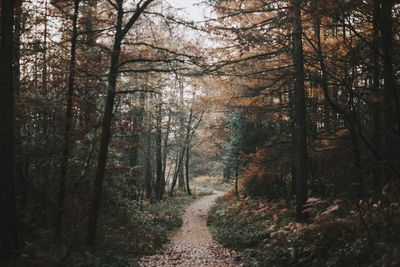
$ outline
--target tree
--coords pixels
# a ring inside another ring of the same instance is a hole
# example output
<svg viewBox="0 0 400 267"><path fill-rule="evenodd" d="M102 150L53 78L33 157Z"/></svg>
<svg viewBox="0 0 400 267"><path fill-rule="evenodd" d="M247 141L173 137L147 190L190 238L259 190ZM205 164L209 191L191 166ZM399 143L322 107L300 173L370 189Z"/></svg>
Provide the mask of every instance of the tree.
<svg viewBox="0 0 400 267"><path fill-rule="evenodd" d="M162 95L159 95L157 99L157 104L156 127L156 134L155 138L156 152L156 185L155 189L157 198L158 200L162 200L164 191L165 183L165 178L163 175L163 171L162 148Z"/></svg>
<svg viewBox="0 0 400 267"><path fill-rule="evenodd" d="M394 52L393 41L393 33L392 10L395 2L391 0L384 1L380 1L381 9L381 17L380 29L382 41L383 65L383 70L384 86L383 90L384 106L384 143L383 141L384 149L385 166L384 169L385 183L391 183L395 172L399 170L394 166L399 166L400 160L400 148L392 145L400 140L400 131L398 130L397 138L394 132L396 127L399 128L400 124L400 106L398 97L398 93L396 89L394 76L393 57ZM396 151L398 155L398 159L396 159Z"/></svg>
<svg viewBox="0 0 400 267"><path fill-rule="evenodd" d="M0 149L1 153L0 168L1 177L0 182L0 213L2 218L0 221L0 264L2 260L6 261L12 257L13 252L17 249L16 208L15 200L14 153L14 126L15 114L13 78L13 64L14 38L13 34L14 18L14 11L15 1L11 0L1 0L1 22L0 73L1 78L0 81L0 126Z"/></svg>
<svg viewBox="0 0 400 267"><path fill-rule="evenodd" d="M227 118L229 125L230 134L229 141L225 150L225 154L223 158L224 167L229 170L229 172L233 173L235 180L235 192L238 198L239 197L238 180L241 171L242 165L240 158L240 154L245 151L246 141L246 136L249 129L245 120L244 115L238 112L231 112Z"/></svg>
<svg viewBox="0 0 400 267"><path fill-rule="evenodd" d="M292 4L293 18L293 57L295 76L294 74L295 106L295 114L296 140L296 153L297 157L296 164L296 214L297 220L302 221L305 219L303 211L303 207L307 199L308 190L307 187L307 138L305 95L304 80L304 65L302 37L302 32L301 9L302 0L293 0Z"/></svg>
<svg viewBox="0 0 400 267"><path fill-rule="evenodd" d="M130 18L128 20L126 24L124 24L124 16L125 12L123 6L123 0L117 0L113 6L117 13L115 28L115 33L113 41L108 78L108 84L106 101L102 124L102 130L101 139L94 185L93 196L91 203L91 207L88 224L86 240L86 244L94 248L96 237L97 223L100 207L101 195L107 160L107 155L111 134L111 127L118 75L119 75L120 61L120 57L122 42L126 35L147 8L154 0L147 0L143 2L140 1Z"/></svg>
<svg viewBox="0 0 400 267"><path fill-rule="evenodd" d="M64 208L65 196L65 191L67 179L68 163L69 159L70 149L71 130L73 123L73 110L72 112L73 106L74 86L76 71L76 50L78 35L78 20L79 8L80 0L74 0L73 5L72 27L71 46L69 68L68 83L67 81L68 88L67 95L65 119L64 140L61 163L60 179L59 184L58 200L56 213L55 232L55 239L57 240L62 233L62 228Z"/></svg>

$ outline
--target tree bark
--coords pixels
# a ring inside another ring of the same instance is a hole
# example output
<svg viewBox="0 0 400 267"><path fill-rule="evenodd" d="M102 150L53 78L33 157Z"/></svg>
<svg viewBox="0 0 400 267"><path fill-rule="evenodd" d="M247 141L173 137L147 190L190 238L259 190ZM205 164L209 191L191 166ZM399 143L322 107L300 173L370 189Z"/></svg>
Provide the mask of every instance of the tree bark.
<svg viewBox="0 0 400 267"><path fill-rule="evenodd" d="M296 172L296 180L297 184L296 193L296 217L298 221L303 221L306 219L306 215L303 211L303 207L308 198L307 177L307 141L306 118L305 91L304 80L304 58L302 38L302 32L301 9L302 0L293 0L293 58L295 74L295 86L294 84L296 104L295 105L296 129L296 143L297 149Z"/></svg>
<svg viewBox="0 0 400 267"><path fill-rule="evenodd" d="M380 38L379 28L380 20L380 9L379 0L373 0L373 36L372 59L372 88L375 99L374 102L372 115L373 119L372 123L373 139L375 150L381 153L382 149L382 141L381 108L382 110L381 103L380 72L380 58L379 60ZM381 192L383 179L382 178L382 172L383 168L382 163L379 158L377 163L373 170L373 187L375 192L377 193Z"/></svg>
<svg viewBox="0 0 400 267"><path fill-rule="evenodd" d="M152 154L152 121L149 114L148 115L146 119L145 132L145 164L145 176L144 174L146 195L147 200L152 198L152 194L153 188L152 186L153 182L153 174L152 165L153 159Z"/></svg>
<svg viewBox="0 0 400 267"><path fill-rule="evenodd" d="M162 189L162 195L164 195L165 191L165 187L167 183L166 168L167 170L167 159L169 151L169 143L168 143L171 126L171 111L169 108L168 114L168 118L166 127L166 131L164 137L163 144L164 150L163 148L163 153L162 158L163 156L162 163L162 178L164 182L164 185Z"/></svg>
<svg viewBox="0 0 400 267"><path fill-rule="evenodd" d="M383 144L384 148L383 155L385 159L384 173L385 183L389 183L393 180L395 173L394 171L398 165L395 158L396 149L394 146L396 138L395 133L394 135L396 125L399 126L400 115L397 92L395 86L393 60L394 51L393 42L393 31L392 10L394 2L391 0L381 0L381 20L380 30L382 38L383 63L384 91L383 95L384 97L384 114L383 118L384 124L384 140Z"/></svg>
<svg viewBox="0 0 400 267"><path fill-rule="evenodd" d="M105 171L108 155L108 148L111 135L111 128L115 95L115 91L118 74L119 57L121 45L121 35L117 28L112 55L109 75L108 78L108 90L106 99L104 115L102 125L102 131L97 165L91 207L86 240L86 244L94 248L95 244L97 225L98 215L100 207L100 203ZM121 15L121 24L122 22L122 13Z"/></svg>
<svg viewBox="0 0 400 267"><path fill-rule="evenodd" d="M180 106L181 110L179 116L180 128L179 132L180 138L183 142L180 147L180 152L183 156L185 153L185 131L184 104L184 90L183 81L179 79ZM184 165L180 163L178 171L178 189L183 190L185 190L185 184Z"/></svg>
<svg viewBox="0 0 400 267"><path fill-rule="evenodd" d="M190 184L189 170L190 154L190 136L192 128L193 109L190 109L188 122L186 126L187 127L186 136L186 142L185 140L186 145L184 149L184 152L186 156L185 165L186 185L186 190L188 195L191 195Z"/></svg>
<svg viewBox="0 0 400 267"><path fill-rule="evenodd" d="M15 127L15 169L16 191L17 196L20 198L21 207L25 207L27 198L27 185L26 176L24 172L24 156L22 150L23 143L22 138L22 131L20 123L16 122ZM14 79L13 83L15 95L17 102L21 92L21 81L20 83L21 76L20 63L21 45L22 19L22 0L15 0L15 11L14 34L14 71L13 75Z"/></svg>
<svg viewBox="0 0 400 267"><path fill-rule="evenodd" d="M64 210L65 194L67 178L66 179L67 173L69 160L70 148L71 130L73 122L73 104L74 88L76 69L76 47L78 35L78 31L77 26L80 0L74 0L74 13L72 19L72 28L71 45L70 56L69 69L68 86L65 119L64 139L63 148L61 159L60 175L58 197L56 214L54 238L56 242L60 237L62 233L62 227Z"/></svg>
<svg viewBox="0 0 400 267"><path fill-rule="evenodd" d="M0 212L1 216L0 223L0 263L6 263L11 258L13 253L17 248L16 209L15 199L14 154L14 130L15 112L13 78L13 62L14 40L13 33L15 0L1 0L1 26L0 69L0 135L0 172L1 176L0 181Z"/></svg>
<svg viewBox="0 0 400 267"><path fill-rule="evenodd" d="M176 168L172 181L170 192L169 196L172 197L173 195L177 180L182 166L183 166L182 161L183 163L184 153L184 146L183 144L182 150L183 154L179 148L177 152L176 164Z"/></svg>
<svg viewBox="0 0 400 267"><path fill-rule="evenodd" d="M146 8L150 5L153 0L145 0L140 7L139 5L124 27L123 26L123 17L124 13L122 0L117 0L117 13L116 28L110 63L108 78L108 88L102 125L102 131L95 180L87 229L86 244L95 249L98 216L100 208L100 202L108 155L108 148L110 140L114 104L116 92L116 86L119 72L120 60L120 55L122 42L125 36L141 15Z"/></svg>
<svg viewBox="0 0 400 267"><path fill-rule="evenodd" d="M314 26L315 35L316 41L316 50L318 56L319 66L322 74L320 83L325 99L325 106L330 106L334 111L341 115L346 126L349 130L351 135L352 148L353 152L353 161L356 172L355 174L357 183L355 187L355 196L361 199L364 194L364 183L362 177L362 164L360 151L359 132L359 128L357 125L357 120L355 112L351 111L347 111L333 101L329 93L328 77L322 48L320 32L320 24L318 21ZM351 98L351 103L353 106L353 98Z"/></svg>
<svg viewBox="0 0 400 267"><path fill-rule="evenodd" d="M165 186L165 182L163 178L162 146L162 97L160 94L159 98L158 109L157 113L156 134L156 191L157 199L160 200L163 198L163 191L164 193L163 187Z"/></svg>

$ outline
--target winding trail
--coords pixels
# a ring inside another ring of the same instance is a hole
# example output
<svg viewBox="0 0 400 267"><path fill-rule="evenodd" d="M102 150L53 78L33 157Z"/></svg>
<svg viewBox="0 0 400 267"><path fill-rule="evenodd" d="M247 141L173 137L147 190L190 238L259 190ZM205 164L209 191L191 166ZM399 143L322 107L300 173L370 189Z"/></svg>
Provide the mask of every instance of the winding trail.
<svg viewBox="0 0 400 267"><path fill-rule="evenodd" d="M206 225L207 216L208 212L215 202L218 197L223 195L223 193L214 191L214 195L204 196L187 207L183 216L183 226L175 235L170 243L161 254L143 257L138 264L143 267L174 266L213 266L224 267L243 266L234 259L235 255L234 252L225 249L214 241Z"/></svg>

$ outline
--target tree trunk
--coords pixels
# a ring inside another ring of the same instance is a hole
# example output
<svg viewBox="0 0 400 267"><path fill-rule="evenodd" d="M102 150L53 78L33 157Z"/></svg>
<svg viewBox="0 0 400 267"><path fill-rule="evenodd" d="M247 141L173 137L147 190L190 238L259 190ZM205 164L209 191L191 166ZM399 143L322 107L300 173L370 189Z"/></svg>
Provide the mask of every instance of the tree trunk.
<svg viewBox="0 0 400 267"><path fill-rule="evenodd" d="M307 141L306 118L305 91L304 80L304 57L302 39L301 4L303 0L293 0L293 59L295 71L295 87L294 85L296 102L295 108L296 126L296 143L297 149L296 172L297 189L296 196L296 217L298 221L303 221L306 219L306 215L303 211L303 207L308 198L307 185Z"/></svg>
<svg viewBox="0 0 400 267"><path fill-rule="evenodd" d="M178 188L181 190L185 190L185 179L184 170L184 166L182 163L179 167L178 178ZM182 151L181 152L182 155L185 155L185 148L183 147L181 147Z"/></svg>
<svg viewBox="0 0 400 267"><path fill-rule="evenodd" d="M186 147L186 159L185 164L186 180L186 187L187 193L188 195L192 195L190 188L190 183L189 170L190 154L190 149L188 144Z"/></svg>
<svg viewBox="0 0 400 267"><path fill-rule="evenodd" d="M151 134L152 128L150 114L146 119L146 126L145 131L146 129L145 138L145 174L144 176L145 182L146 198L151 200L152 196L152 190L153 190L152 186L153 182L152 161L152 132Z"/></svg>
<svg viewBox="0 0 400 267"><path fill-rule="evenodd" d="M156 131L156 191L157 199L160 200L163 198L163 187L165 186L165 182L163 178L162 151L162 97L160 94L159 99L157 116Z"/></svg>
<svg viewBox="0 0 400 267"><path fill-rule="evenodd" d="M15 125L15 167L16 193L19 198L21 203L21 207L25 207L27 198L27 190L26 192L27 184L26 177L24 171L24 156L22 151L23 142L21 124L17 121ZM22 20L22 0L16 0L15 3L14 43L14 71L13 75L14 79L13 84L15 93L15 97L18 99L20 95L21 91L21 84L20 80L21 76L20 64L21 44Z"/></svg>
<svg viewBox="0 0 400 267"><path fill-rule="evenodd" d="M179 149L177 154L176 163L176 169L173 178L171 186L170 194L169 194L171 198L173 195L173 194L180 171L182 169L184 156L185 154L185 144L183 144L182 151Z"/></svg>
<svg viewBox="0 0 400 267"><path fill-rule="evenodd" d="M15 1L11 0L1 0L1 31L0 64L0 150L1 155L0 166L0 212L1 216L0 223L0 263L7 264L7 261L11 258L13 253L17 248L16 209L15 199L14 154L14 128L15 112L13 78L13 63L14 39L13 35L14 15L14 9Z"/></svg>
<svg viewBox="0 0 400 267"><path fill-rule="evenodd" d="M353 153L353 160L354 166L356 170L356 179L357 183L354 187L356 197L362 198L364 192L364 188L362 176L362 167L360 150L359 135L359 130L356 124L357 120L356 116L353 111L349 112L340 107L337 103L333 101L329 93L328 79L322 47L321 41L320 30L320 26L319 22L314 25L315 36L317 47L316 47L318 56L319 66L322 74L321 81L321 85L322 89L325 99L325 105L330 107L336 112L342 116L347 129L349 129L351 136L352 147ZM351 103L353 107L353 98L351 98Z"/></svg>
<svg viewBox="0 0 400 267"><path fill-rule="evenodd" d="M381 113L381 101L380 78L380 62L379 58L380 40L379 28L380 20L380 9L379 0L373 0L373 31L374 35L372 53L372 90L374 94L373 109L372 115L373 119L372 123L373 139L375 150L381 153L382 149L382 136ZM377 193L381 192L383 179L382 178L382 172L383 168L382 163L380 158L377 163L373 170L373 187L375 192Z"/></svg>
<svg viewBox="0 0 400 267"><path fill-rule="evenodd" d="M86 240L87 245L93 248L95 247L96 234L98 217L99 210L104 177L108 154L108 148L110 140L113 111L119 67L119 60L121 44L123 37L121 33L122 19L122 11L118 13L117 23L117 27L112 51L111 60L108 78L108 88L102 125L102 130L99 153L92 198L89 217Z"/></svg>
<svg viewBox="0 0 400 267"><path fill-rule="evenodd" d="M179 79L180 106L181 110L179 116L180 131L179 129L180 141L181 139L183 143L181 145L180 150L182 150L180 152L183 156L185 153L185 132L184 103L184 88L183 81ZM184 165L182 164L179 165L178 182L178 189L183 190L185 190L185 184Z"/></svg>
<svg viewBox="0 0 400 267"><path fill-rule="evenodd" d="M164 147L163 152L163 156L162 154L163 159L162 166L162 180L164 181L164 185L162 189L162 196L164 195L167 182L166 170L167 168L167 159L169 151L168 145L169 145L168 141L169 139L169 135L171 127L171 110L169 109L168 115L168 119L166 127L166 131L164 136L163 147Z"/></svg>
<svg viewBox="0 0 400 267"><path fill-rule="evenodd" d="M296 123L295 108L292 103L295 103L294 93L293 90L288 90L289 106L290 129L291 137L291 155L290 159L291 179L292 177L291 186L291 195L294 196L297 194L297 181L296 177L297 153L297 140L296 135L297 137L296 128Z"/></svg>
<svg viewBox="0 0 400 267"><path fill-rule="evenodd" d="M61 159L61 167L58 196L56 215L54 239L57 240L59 239L62 233L62 228L64 209L65 195L68 165L70 150L71 129L73 122L73 106L74 86L76 70L76 47L78 35L77 24L78 20L79 6L80 0L74 0L74 13L72 19L72 23L73 27L72 31L71 46L69 69L68 86L65 119L64 139L63 148Z"/></svg>
<svg viewBox="0 0 400 267"><path fill-rule="evenodd" d="M186 127L186 133L184 151L183 151L186 155L185 167L186 175L186 186L187 194L190 195L191 195L189 180L189 170L190 152L191 132L193 130L192 128L193 116L193 112L192 108L190 108L188 121Z"/></svg>
<svg viewBox="0 0 400 267"><path fill-rule="evenodd" d="M89 215L89 219L87 229L86 244L94 249L95 246L96 236L98 216L100 208L101 195L105 173L106 163L107 165L108 150L111 134L111 129L115 96L116 92L116 86L119 72L121 45L125 36L135 23L143 12L150 4L154 0L145 0L140 7L139 3L135 11L129 19L125 26L123 28L123 17L124 13L122 0L117 0L117 9L116 29L112 51L108 77L108 88L102 125L102 132L97 166L92 200Z"/></svg>
<svg viewBox="0 0 400 267"><path fill-rule="evenodd" d="M384 91L384 143L383 141L384 148L383 155L385 159L384 173L385 183L391 183L395 175L394 170L398 165L395 158L396 149L394 146L396 138L394 133L395 125L399 126L400 113L397 94L395 86L393 60L394 51L393 42L393 25L392 16L393 0L381 0L381 23L380 28L382 39L383 63Z"/></svg>

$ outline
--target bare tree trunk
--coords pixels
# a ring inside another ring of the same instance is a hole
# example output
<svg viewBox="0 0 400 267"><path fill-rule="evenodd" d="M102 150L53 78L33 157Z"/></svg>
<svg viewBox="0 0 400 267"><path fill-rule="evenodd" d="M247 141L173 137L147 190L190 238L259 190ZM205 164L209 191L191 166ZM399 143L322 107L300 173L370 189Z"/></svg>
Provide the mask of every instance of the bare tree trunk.
<svg viewBox="0 0 400 267"><path fill-rule="evenodd" d="M186 182L186 186L187 194L190 195L191 195L190 187L189 170L190 152L191 132L193 129L192 130L193 116L193 110L190 108L188 121L187 122L186 129L185 144L183 152L186 156L185 166Z"/></svg>
<svg viewBox="0 0 400 267"><path fill-rule="evenodd" d="M182 140L182 143L180 147L180 152L183 156L185 153L185 131L184 104L184 87L183 82L181 79L179 82L180 104L181 108L179 120L180 124L180 131L179 129L180 140ZM178 188L181 190L185 190L185 184L184 165L180 164L179 168L178 179Z"/></svg>
<svg viewBox="0 0 400 267"><path fill-rule="evenodd" d="M185 151L186 157L185 165L186 183L186 190L188 195L192 195L190 188L190 182L189 171L190 153L190 148L188 144L186 147L186 153Z"/></svg>
<svg viewBox="0 0 400 267"><path fill-rule="evenodd" d="M62 228L64 209L65 196L66 184L66 180L70 150L71 129L73 122L73 106L74 86L76 71L76 47L78 35L78 31L77 27L79 8L80 0L74 0L74 13L72 19L73 27L72 31L71 46L69 69L68 85L67 98L65 118L64 141L62 154L61 161L61 170L60 175L58 197L56 214L55 225L54 239L57 240L59 239L62 233Z"/></svg>
<svg viewBox="0 0 400 267"><path fill-rule="evenodd" d="M307 218L303 211L303 207L308 198L307 179L307 141L306 118L305 91L304 80L304 58L302 38L302 32L301 9L302 0L293 0L293 59L295 71L295 81L296 115L296 132L297 138L296 142L297 146L296 177L297 184L296 205L296 217L298 221L303 221Z"/></svg>
<svg viewBox="0 0 400 267"><path fill-rule="evenodd" d="M1 176L0 181L0 212L1 216L0 225L0 265L5 264L12 256L13 252L17 249L16 208L15 200L14 153L14 129L15 113L13 77L13 61L14 39L13 35L14 15L14 9L15 1L11 0L1 0L1 18L0 77L0 143L0 172Z"/></svg>
<svg viewBox="0 0 400 267"><path fill-rule="evenodd" d="M151 119L152 118L148 117L146 118L145 137L145 174L144 176L145 182L146 198L151 200L152 196L152 189L153 191L152 185L153 181L152 162L152 127Z"/></svg>
<svg viewBox="0 0 400 267"><path fill-rule="evenodd" d="M169 147L168 139L169 141L169 135L171 127L171 111L169 108L168 115L168 119L166 127L166 131L164 136L163 147L164 147L163 152L162 172L162 180L164 181L164 185L162 189L162 196L164 195L168 177L166 175L167 163L167 159L169 151L168 145Z"/></svg>
<svg viewBox="0 0 400 267"><path fill-rule="evenodd" d="M163 178L162 151L162 97L160 94L159 98L156 127L156 191L157 199L160 200L163 198L163 187L165 186L165 182Z"/></svg>

